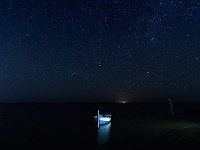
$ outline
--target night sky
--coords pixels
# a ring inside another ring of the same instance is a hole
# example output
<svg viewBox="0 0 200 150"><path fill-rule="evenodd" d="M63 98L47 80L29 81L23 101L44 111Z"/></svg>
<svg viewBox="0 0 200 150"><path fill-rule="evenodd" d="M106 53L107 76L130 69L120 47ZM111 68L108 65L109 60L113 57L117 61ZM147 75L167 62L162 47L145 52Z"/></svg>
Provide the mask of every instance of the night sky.
<svg viewBox="0 0 200 150"><path fill-rule="evenodd" d="M98 101L117 102L121 101L134 102L166 102L169 97L176 101L200 101L200 4L200 0L0 0L0 102L94 102Z"/></svg>

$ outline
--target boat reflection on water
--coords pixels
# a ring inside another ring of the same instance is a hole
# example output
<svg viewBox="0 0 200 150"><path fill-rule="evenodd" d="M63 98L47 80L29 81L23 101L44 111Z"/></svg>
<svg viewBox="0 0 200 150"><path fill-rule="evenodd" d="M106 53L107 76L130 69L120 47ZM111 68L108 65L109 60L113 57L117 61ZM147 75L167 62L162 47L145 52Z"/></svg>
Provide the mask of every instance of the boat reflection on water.
<svg viewBox="0 0 200 150"><path fill-rule="evenodd" d="M99 147L104 147L104 149L107 145L108 146L110 138L111 123L110 121L109 123L100 125L98 129L98 147L101 148Z"/></svg>

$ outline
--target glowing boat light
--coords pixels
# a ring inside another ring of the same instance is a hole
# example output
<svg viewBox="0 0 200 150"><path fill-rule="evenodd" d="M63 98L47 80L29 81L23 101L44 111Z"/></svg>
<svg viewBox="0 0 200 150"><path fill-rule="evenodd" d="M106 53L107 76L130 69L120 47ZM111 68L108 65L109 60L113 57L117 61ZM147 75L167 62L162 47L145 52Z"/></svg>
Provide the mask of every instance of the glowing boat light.
<svg viewBox="0 0 200 150"><path fill-rule="evenodd" d="M111 122L111 115L110 114L100 115L99 113L99 109L98 111L98 115L93 117L95 118L94 119L98 122L98 128L99 126L99 125L106 124L110 122Z"/></svg>

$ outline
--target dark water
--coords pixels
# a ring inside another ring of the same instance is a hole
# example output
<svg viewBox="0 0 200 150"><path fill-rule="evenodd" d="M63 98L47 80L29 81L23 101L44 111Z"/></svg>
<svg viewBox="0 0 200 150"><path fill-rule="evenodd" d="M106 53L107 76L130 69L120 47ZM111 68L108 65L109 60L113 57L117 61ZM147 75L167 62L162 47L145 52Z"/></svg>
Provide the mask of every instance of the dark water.
<svg viewBox="0 0 200 150"><path fill-rule="evenodd" d="M63 149L103 149L117 149L121 148L126 149L168 149L172 148L181 149L190 149L193 147L200 146L200 117L196 116L187 116L182 113L182 108L186 106L176 106L174 116L170 115L169 104L0 104L0 145L1 149ZM111 123L99 128L97 127L97 123L93 120L93 116L97 114L99 108L101 113L109 113L112 115L112 119Z"/></svg>

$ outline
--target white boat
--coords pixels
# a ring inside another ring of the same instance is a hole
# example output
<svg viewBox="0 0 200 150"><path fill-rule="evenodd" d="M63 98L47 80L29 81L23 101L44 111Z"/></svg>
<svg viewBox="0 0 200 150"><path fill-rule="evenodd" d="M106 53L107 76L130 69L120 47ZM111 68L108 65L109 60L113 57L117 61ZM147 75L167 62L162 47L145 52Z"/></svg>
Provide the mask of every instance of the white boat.
<svg viewBox="0 0 200 150"><path fill-rule="evenodd" d="M111 122L111 114L107 114L101 115L99 113L99 109L98 112L97 116L94 116L94 118L98 123L98 128L99 126L100 125L107 124L107 123Z"/></svg>

